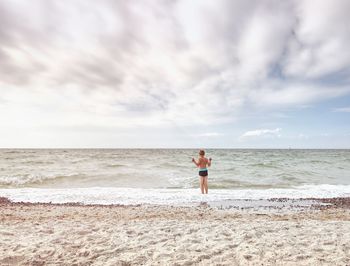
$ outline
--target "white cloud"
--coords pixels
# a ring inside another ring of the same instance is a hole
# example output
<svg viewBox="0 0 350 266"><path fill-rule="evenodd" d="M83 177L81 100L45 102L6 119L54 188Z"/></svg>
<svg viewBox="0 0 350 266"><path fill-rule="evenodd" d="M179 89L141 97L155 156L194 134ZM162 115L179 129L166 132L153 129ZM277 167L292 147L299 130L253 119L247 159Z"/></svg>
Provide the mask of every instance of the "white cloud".
<svg viewBox="0 0 350 266"><path fill-rule="evenodd" d="M227 124L235 121L242 114L258 108L261 112L272 109L282 113L284 108L294 108L341 96L350 94L350 48L349 16L350 2L346 0L324 0L316 3L310 0L296 1L233 1L227 0L205 1L93 1L79 0L62 3L58 1L49 2L41 0L29 4L24 0L0 1L0 109L7 117L1 116L0 121L4 127L29 126L108 126L124 127L155 126L179 126Z"/></svg>
<svg viewBox="0 0 350 266"><path fill-rule="evenodd" d="M302 133L299 133L297 137L297 138L302 139L308 139L309 137L309 136Z"/></svg>
<svg viewBox="0 0 350 266"><path fill-rule="evenodd" d="M242 139L243 138L258 137L267 136L280 137L280 134L281 128L276 128L274 129L260 129L244 132L246 133L242 134L240 138Z"/></svg>
<svg viewBox="0 0 350 266"><path fill-rule="evenodd" d="M348 10L350 9L350 2L345 0L325 0L317 2L317 10L315 7L316 2L312 0L299 1L295 7L294 15L298 22L294 28L292 37L288 44L287 57L285 61L286 62L284 70L287 75L310 78L317 78L349 68L350 52L347 48L350 39L350 33L347 26L349 22Z"/></svg>
<svg viewBox="0 0 350 266"><path fill-rule="evenodd" d="M194 135L194 136L199 137L219 137L224 135L222 133L214 132L205 132L207 133L202 133Z"/></svg>
<svg viewBox="0 0 350 266"><path fill-rule="evenodd" d="M344 107L340 108L336 108L332 110L335 112L350 112L350 107Z"/></svg>
<svg viewBox="0 0 350 266"><path fill-rule="evenodd" d="M284 83L280 81L274 81L272 82L267 82L257 91L251 94L251 101L253 101L255 106L262 107L266 109L275 109L278 107L292 107L303 108L309 104L315 102L316 98L319 101L337 97L347 94L350 90L349 86L332 86L324 87L313 84L291 83Z"/></svg>

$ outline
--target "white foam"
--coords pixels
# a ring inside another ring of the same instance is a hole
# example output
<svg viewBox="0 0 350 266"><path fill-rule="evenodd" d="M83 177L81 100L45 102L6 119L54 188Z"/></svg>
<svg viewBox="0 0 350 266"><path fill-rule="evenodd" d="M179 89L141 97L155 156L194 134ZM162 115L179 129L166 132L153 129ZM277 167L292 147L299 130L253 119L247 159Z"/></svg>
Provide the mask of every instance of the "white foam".
<svg viewBox="0 0 350 266"><path fill-rule="evenodd" d="M211 202L228 200L233 199L258 199L281 198L321 198L350 197L350 185L325 185L307 185L296 187L289 189L248 189L240 190L214 189L210 190L208 195L201 195L198 189L152 189L130 188L101 187L79 188L48 189L44 188L26 188L0 189L0 196L8 198L13 201L18 202L22 201L27 202L48 202L57 203L78 202L86 204L146 204L185 205L202 201Z"/></svg>
<svg viewBox="0 0 350 266"><path fill-rule="evenodd" d="M53 180L58 178L62 178L64 177L66 178L78 176L80 175L78 173L62 174L56 174L51 174L43 175L39 174L35 174L13 175L6 175L0 176L0 185L3 186L21 186L31 184L39 184L49 180Z"/></svg>

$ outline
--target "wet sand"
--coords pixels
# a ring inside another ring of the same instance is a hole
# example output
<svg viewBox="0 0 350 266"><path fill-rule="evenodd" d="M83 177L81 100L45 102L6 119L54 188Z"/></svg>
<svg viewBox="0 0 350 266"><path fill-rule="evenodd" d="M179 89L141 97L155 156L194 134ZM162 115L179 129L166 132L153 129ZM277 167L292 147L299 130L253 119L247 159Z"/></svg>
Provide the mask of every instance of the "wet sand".
<svg viewBox="0 0 350 266"><path fill-rule="evenodd" d="M350 265L350 198L296 200L292 199L273 199L262 201L252 201L238 200L230 202L220 202L186 207L143 205L132 206L112 205L84 205L77 203L58 204L42 203L14 203L4 198L0 198L0 265L177 265Z"/></svg>

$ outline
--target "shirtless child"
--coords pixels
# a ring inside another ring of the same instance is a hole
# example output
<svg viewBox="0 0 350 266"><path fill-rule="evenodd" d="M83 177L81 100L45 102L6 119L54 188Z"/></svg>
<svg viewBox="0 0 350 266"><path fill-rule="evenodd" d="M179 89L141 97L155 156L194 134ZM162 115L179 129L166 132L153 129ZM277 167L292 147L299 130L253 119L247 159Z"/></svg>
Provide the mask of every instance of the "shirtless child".
<svg viewBox="0 0 350 266"><path fill-rule="evenodd" d="M207 167L210 167L212 159L211 158L207 159L205 156L204 158L205 152L204 150L200 150L199 153L198 163L194 158L192 158L192 162L198 167L199 167L199 179L201 192L203 195L205 190L205 194L208 194L208 171Z"/></svg>

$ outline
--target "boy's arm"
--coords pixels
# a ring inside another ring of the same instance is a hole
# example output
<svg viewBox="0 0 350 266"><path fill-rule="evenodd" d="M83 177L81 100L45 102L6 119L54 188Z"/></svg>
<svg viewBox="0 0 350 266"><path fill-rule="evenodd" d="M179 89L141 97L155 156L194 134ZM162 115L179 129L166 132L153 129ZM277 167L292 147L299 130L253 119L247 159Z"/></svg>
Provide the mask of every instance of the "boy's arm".
<svg viewBox="0 0 350 266"><path fill-rule="evenodd" d="M208 163L208 167L212 166L211 165L211 163L212 159L210 158L209 157Z"/></svg>
<svg viewBox="0 0 350 266"><path fill-rule="evenodd" d="M194 158L193 159L192 157L192 161L198 168L199 165L199 161L198 164Z"/></svg>

